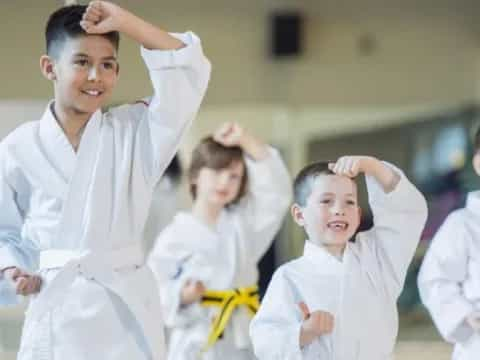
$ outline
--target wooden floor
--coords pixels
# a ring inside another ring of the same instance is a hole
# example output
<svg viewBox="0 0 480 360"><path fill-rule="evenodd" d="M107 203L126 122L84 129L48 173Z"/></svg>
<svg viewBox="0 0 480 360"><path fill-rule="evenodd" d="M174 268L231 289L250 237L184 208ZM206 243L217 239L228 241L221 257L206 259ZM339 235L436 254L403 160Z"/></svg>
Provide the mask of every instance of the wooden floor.
<svg viewBox="0 0 480 360"><path fill-rule="evenodd" d="M435 341L402 341L398 343L395 360L450 360L451 350L450 346L444 343ZM15 360L15 354L8 354L0 352L0 359L5 360Z"/></svg>

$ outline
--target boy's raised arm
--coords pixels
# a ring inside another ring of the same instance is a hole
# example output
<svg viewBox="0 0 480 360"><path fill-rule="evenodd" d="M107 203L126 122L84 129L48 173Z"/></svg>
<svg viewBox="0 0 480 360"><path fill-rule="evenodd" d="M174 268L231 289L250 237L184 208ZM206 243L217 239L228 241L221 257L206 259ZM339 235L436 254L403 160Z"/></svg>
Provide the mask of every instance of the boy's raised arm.
<svg viewBox="0 0 480 360"><path fill-rule="evenodd" d="M427 205L424 197L406 177L400 169L372 157L362 156L348 156L340 158L331 168L335 173L347 176L354 177L361 173L365 173L370 205L373 213L374 227L369 231L361 235L370 240L367 245L371 246L376 250L372 252L380 263L382 270L382 275L389 279L387 283L394 297L398 296L402 288L408 267L413 257L427 218Z"/></svg>
<svg viewBox="0 0 480 360"><path fill-rule="evenodd" d="M398 297L403 287L408 268L413 258L426 222L428 211L426 201L422 194L406 177L401 170L391 165L377 160L376 170L365 171L370 206L372 210L374 226L365 236L372 236L371 245L376 249L375 253L381 265L383 276L388 279L387 283L390 293L394 297ZM396 174L389 178L388 172Z"/></svg>
<svg viewBox="0 0 480 360"><path fill-rule="evenodd" d="M292 188L289 173L279 153L264 142L243 129L237 123L226 123L215 132L214 139L225 146L240 146L244 152L249 184L247 200L238 210L242 218L254 235L249 238L250 254L257 262L267 250L282 223L292 197Z"/></svg>
<svg viewBox="0 0 480 360"><path fill-rule="evenodd" d="M134 39L142 45L142 56L148 68L154 91L154 96L145 102L139 102L124 115L117 113L118 118L128 120L139 120L138 124L134 164L142 167L146 182L153 186L161 176L177 150L183 135L196 116L209 82L211 66L208 60L204 55L199 38L191 32L172 35L141 19L128 11L108 2L102 1L95 1L90 3L81 25L90 34L118 31Z"/></svg>

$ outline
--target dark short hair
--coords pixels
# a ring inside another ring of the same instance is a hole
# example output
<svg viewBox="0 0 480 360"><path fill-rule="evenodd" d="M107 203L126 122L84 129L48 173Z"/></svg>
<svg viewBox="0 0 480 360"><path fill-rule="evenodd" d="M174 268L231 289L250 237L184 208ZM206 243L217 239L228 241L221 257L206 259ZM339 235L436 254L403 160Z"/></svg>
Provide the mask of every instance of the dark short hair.
<svg viewBox="0 0 480 360"><path fill-rule="evenodd" d="M89 34L79 25L87 6L81 5L72 5L60 8L51 14L47 22L45 33L46 43L46 50L48 55L53 57L58 58L61 51L64 45L67 40L83 36L88 36ZM117 51L119 46L119 33L116 31L99 35L109 40Z"/></svg>
<svg viewBox="0 0 480 360"><path fill-rule="evenodd" d="M237 146L227 147L215 141L212 136L210 136L203 139L194 149L190 166L188 171L188 175L190 192L194 200L196 197L196 187L195 182L201 169L206 167L211 169L218 170L226 168L235 162L240 162L244 164L244 171L238 195L232 202L232 204L238 202L243 197L246 192L248 180L247 168L246 168L243 155L244 155L243 150Z"/></svg>
<svg viewBox="0 0 480 360"><path fill-rule="evenodd" d="M317 177L321 175L336 175L330 170L328 164L331 162L325 161L321 161L310 164L306 166L299 172L294 181L294 199L295 203L301 206L305 206L308 198L312 191L314 182Z"/></svg>

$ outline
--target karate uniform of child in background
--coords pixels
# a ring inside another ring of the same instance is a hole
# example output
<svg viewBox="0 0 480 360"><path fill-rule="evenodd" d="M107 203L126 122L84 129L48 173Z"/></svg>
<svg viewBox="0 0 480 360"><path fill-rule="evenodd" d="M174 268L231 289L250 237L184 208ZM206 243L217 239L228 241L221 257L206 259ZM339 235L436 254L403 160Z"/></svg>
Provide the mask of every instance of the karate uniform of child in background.
<svg viewBox="0 0 480 360"><path fill-rule="evenodd" d="M258 297L255 287L258 279L257 263L269 247L283 220L291 197L290 177L277 151L253 136L234 123L227 123L215 132L214 136L204 139L194 150L189 176L194 203L191 212L180 212L170 225L162 232L148 261L158 278L165 312L165 322L171 331L168 360L191 360L196 359L221 360L254 359L248 335L248 325ZM214 335L215 321L224 308L220 301L207 303L206 296L231 298L231 316L227 315L220 334ZM237 300L239 306L232 306Z"/></svg>

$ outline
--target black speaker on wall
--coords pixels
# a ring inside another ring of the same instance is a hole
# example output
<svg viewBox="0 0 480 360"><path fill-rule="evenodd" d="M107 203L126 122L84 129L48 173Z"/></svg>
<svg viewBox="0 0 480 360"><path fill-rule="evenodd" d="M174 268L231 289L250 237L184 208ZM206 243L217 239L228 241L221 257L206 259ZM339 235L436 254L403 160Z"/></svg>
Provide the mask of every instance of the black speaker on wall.
<svg viewBox="0 0 480 360"><path fill-rule="evenodd" d="M294 11L282 11L278 12L272 13L270 17L271 25L270 24L271 32L271 55L274 57L289 57L301 55L303 44L303 28L304 20L301 13Z"/></svg>

